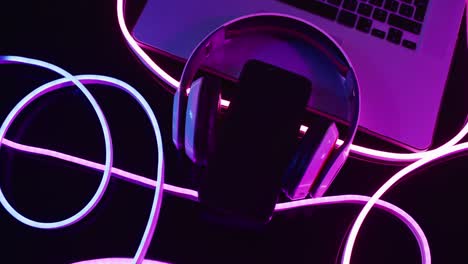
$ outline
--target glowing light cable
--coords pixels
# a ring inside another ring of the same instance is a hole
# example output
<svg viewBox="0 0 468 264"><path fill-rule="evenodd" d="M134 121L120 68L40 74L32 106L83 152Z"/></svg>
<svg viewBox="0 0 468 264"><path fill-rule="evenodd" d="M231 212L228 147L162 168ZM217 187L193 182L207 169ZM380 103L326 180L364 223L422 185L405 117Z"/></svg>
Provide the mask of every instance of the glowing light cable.
<svg viewBox="0 0 468 264"><path fill-rule="evenodd" d="M117 0L117 13L118 23L121 30L127 42L138 57L154 74L163 80L175 90L179 87L179 81L176 80L167 73L153 61L151 59L141 48L138 44L133 38L127 28L124 17L124 0Z"/></svg>
<svg viewBox="0 0 468 264"><path fill-rule="evenodd" d="M397 173L393 176L381 187L378 190L365 205L359 214L353 225L345 246L343 256L342 263L346 264L350 263L352 251L359 231L361 228L366 217L369 213L372 208L383 195L392 187L398 182L410 173L419 168L429 163L438 159L464 151L468 150L468 143L464 143L448 148L442 149L434 153L434 155L428 156L404 168ZM431 259L424 259L422 263L431 263Z"/></svg>
<svg viewBox="0 0 468 264"><path fill-rule="evenodd" d="M73 264L130 264L132 260L133 259L127 258L106 258L104 259L98 259L83 261L72 263ZM144 264L167 264L169 263L159 261L151 260L145 260L141 263Z"/></svg>
<svg viewBox="0 0 468 264"><path fill-rule="evenodd" d="M0 187L0 202L10 215L19 221L29 226L46 229L61 228L76 223L90 213L100 200L104 193L110 179L110 169L112 166L112 158L113 156L110 132L105 118L99 106L94 98L89 92L74 76L62 69L54 65L38 60L15 56L0 56L0 64L14 63L31 65L51 70L67 78L72 83L77 86L86 97L91 104L98 117L104 135L106 155L103 176L97 190L89 202L76 214L64 220L53 222L41 222L32 220L22 215L11 206ZM12 110L7 116L0 127L0 148L3 139L9 127L20 112L32 102L45 94L60 88L59 86L53 86L43 85L33 91L21 100Z"/></svg>
<svg viewBox="0 0 468 264"><path fill-rule="evenodd" d="M142 263L152 239L157 223L162 201L162 186L164 182L164 155L162 145L162 138L157 120L151 108L147 102L139 92L129 85L119 80L109 77L93 75L84 75L80 76L80 80L54 65L41 61L21 57L9 56L0 56L0 62L6 62L23 63L38 66L56 71L67 78L50 82L36 89L20 101L10 113L4 121L0 129L0 144L1 144L8 128L23 108L43 94L62 88L66 87L66 84L76 84L86 96L93 106L100 120L105 137L106 147L106 163L104 167L105 174L97 191L90 202L78 213L70 218L59 222L49 223L43 223L31 220L18 213L7 201L0 189L0 202L14 218L28 225L38 228L60 228L74 223L80 220L94 208L102 196L109 181L112 164L112 148L109 130L103 114L97 103L80 81L87 83L93 83L106 85L121 89L133 97L141 106L150 120L156 137L158 159L157 166L157 180L155 186L155 193L149 218L142 238L140 244L134 257L132 263ZM61 158L69 158L76 161L77 159L68 155L61 155ZM31 147L25 146L24 150L38 150ZM49 154L58 154L60 153L50 151Z"/></svg>

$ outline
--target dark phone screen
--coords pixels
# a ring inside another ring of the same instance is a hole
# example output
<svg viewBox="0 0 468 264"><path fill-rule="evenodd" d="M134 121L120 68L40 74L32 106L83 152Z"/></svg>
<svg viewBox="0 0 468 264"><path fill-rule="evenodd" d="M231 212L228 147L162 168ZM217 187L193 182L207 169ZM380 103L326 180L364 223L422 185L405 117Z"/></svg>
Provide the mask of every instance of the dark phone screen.
<svg viewBox="0 0 468 264"><path fill-rule="evenodd" d="M257 226L268 222L271 217L277 198L280 192L282 177L294 152L300 125L300 119L304 111L310 95L311 87L309 80L301 76L282 69L256 60L252 60L246 63L241 74L237 91L232 99L229 109L220 125L217 143L206 174L201 180L199 196L202 203L207 209L208 213L225 222L243 226Z"/></svg>

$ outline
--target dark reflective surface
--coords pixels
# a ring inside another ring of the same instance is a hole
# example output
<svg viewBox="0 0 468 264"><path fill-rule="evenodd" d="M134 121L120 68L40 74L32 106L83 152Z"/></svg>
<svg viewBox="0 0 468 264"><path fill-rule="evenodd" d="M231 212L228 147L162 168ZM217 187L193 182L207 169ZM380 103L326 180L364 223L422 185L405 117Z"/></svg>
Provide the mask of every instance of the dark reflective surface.
<svg viewBox="0 0 468 264"><path fill-rule="evenodd" d="M113 76L128 82L138 89L151 104L159 120L165 142L167 182L191 188L190 174L192 170L185 159L174 150L170 137L172 97L132 54L120 34L117 24L114 0L87 1L31 1L2 4L0 23L0 53L27 56L52 62L75 74L95 73ZM235 263L334 263L339 256L342 240L360 207L355 205L341 205L299 209L277 214L263 232L245 232L213 226L200 220L198 204L165 195L158 229L148 254L149 258L179 263ZM0 263L64 263L95 258L132 256L136 250L149 213L153 194L151 190L113 178L102 200L94 211L82 221L68 228L50 231L34 229L17 222L4 209L0 209ZM465 202L468 197L468 156L459 156L420 170L394 188L385 198L411 214L425 231L432 249L433 263L466 263L468 209ZM0 150L0 186L9 200L20 212L36 220L57 221L76 213L91 198L99 183L101 173L54 159L28 155L2 146ZM22 143L58 150L95 161L104 162L103 136L96 118L89 104L76 88L67 88L45 96L29 106L10 129L7 138ZM121 92L106 87L91 85L90 89L102 107L111 128L115 153L114 162L116 167L155 178L156 145L148 121L135 102ZM387 213L373 210L358 240L353 263L416 263L420 261L416 242L407 228ZM466 40L462 35L439 119L435 145L439 145L457 132L466 117L468 99L464 71L467 67ZM350 159L332 187L330 194L371 194L389 177L402 167L385 165ZM0 116L2 120L20 98L39 85L58 77L45 71L25 66L0 65ZM377 140L361 135L357 142L394 149ZM128 11L132 22L137 13L140 1L129 1ZM181 64L160 58L176 75L180 74Z"/></svg>

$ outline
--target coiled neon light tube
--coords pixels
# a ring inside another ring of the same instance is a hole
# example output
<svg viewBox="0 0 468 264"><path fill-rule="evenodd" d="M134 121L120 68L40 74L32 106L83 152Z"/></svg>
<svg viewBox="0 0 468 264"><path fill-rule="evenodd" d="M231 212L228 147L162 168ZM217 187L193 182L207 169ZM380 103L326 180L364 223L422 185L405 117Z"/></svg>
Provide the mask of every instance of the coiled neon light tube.
<svg viewBox="0 0 468 264"><path fill-rule="evenodd" d="M362 146L356 145L351 145L350 151L355 154L369 159L400 163L404 163L413 162L425 157L436 155L437 151L453 146L458 143L468 134L468 122L457 135L440 147L436 149L417 153L398 153L383 151ZM124 0L117 0L117 16L120 29L126 41L129 45L131 49L146 67L158 77L166 83L175 91L179 86L179 81L176 80L167 73L143 51L136 41L131 35L126 25L124 15ZM340 145L344 142L340 140L336 143Z"/></svg>
<svg viewBox="0 0 468 264"><path fill-rule="evenodd" d="M110 132L105 118L99 106L94 98L84 86L74 76L62 69L54 65L42 61L16 56L0 56L0 64L13 63L32 65L52 70L65 77L72 83L77 86L86 97L91 104L98 117L104 135L106 155L103 176L98 188L94 195L84 208L74 215L64 220L53 222L40 222L32 220L24 216L14 209L7 200L0 187L0 202L10 215L19 221L27 225L38 228L47 229L61 228L76 223L90 213L100 200L104 193L110 179L110 169L112 165L113 156ZM9 127L20 112L32 102L44 94L51 92L60 88L57 84L57 86L44 85L36 89L21 100L12 110L4 120L0 129L0 148L3 139Z"/></svg>
<svg viewBox="0 0 468 264"><path fill-rule="evenodd" d="M3 123L0 129L0 145L8 128L14 119L25 106L44 93L66 87L66 84L76 84L85 93L95 109L100 119L104 134L107 135L106 140L106 156L105 175L98 190L86 207L73 217L59 222L51 223L43 223L30 220L21 215L8 203L3 194L0 191L0 202L14 218L28 225L39 228L57 228L66 226L74 223L81 219L95 207L104 192L110 177L112 162L112 151L109 131L103 115L97 103L79 80L75 77L55 66L41 61L19 57L5 56L1 56L0 61L24 63L39 66L57 71L67 78L50 82L38 88L28 95L12 110ZM129 85L119 80L110 77L91 75L84 75L79 77L89 82L106 85L118 88L131 95L140 105L144 110L151 122L156 138L158 156L157 171L157 180L155 186L155 194L148 222L141 241L132 263L142 263L152 239L157 223L162 201L162 186L164 182L164 155L162 145L162 138L157 120L151 108L147 102L139 92ZM29 146L25 146L27 150Z"/></svg>
<svg viewBox="0 0 468 264"><path fill-rule="evenodd" d="M352 251L359 231L361 228L366 217L372 208L383 195L392 187L399 181L410 173L419 168L435 160L442 158L468 150L468 143L464 143L452 147L439 150L434 155L428 156L408 166L401 170L393 176L381 187L377 191L366 204L358 216L353 225L345 246L343 256L342 263L346 264L350 263ZM426 263L430 263L430 259L426 259Z"/></svg>
<svg viewBox="0 0 468 264"><path fill-rule="evenodd" d="M84 261L77 262L71 264L129 264L131 263L131 259L129 258L107 258L105 259L99 259ZM141 263L144 264L169 264L165 262L163 262L152 260L145 260Z"/></svg>

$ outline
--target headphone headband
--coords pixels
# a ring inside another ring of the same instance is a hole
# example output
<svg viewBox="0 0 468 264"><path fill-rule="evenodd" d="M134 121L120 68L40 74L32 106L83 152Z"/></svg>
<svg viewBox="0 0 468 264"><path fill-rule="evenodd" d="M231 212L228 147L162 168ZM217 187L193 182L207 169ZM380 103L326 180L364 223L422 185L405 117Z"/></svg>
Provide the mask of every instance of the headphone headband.
<svg viewBox="0 0 468 264"><path fill-rule="evenodd" d="M345 53L335 41L327 34L315 26L303 20L294 17L281 14L271 13L261 13L246 16L230 21L213 31L203 40L199 43L190 56L185 66L181 79L180 86L175 93L173 115L173 138L174 144L179 149L183 148L184 136L183 124L187 100L187 91L191 86L196 74L210 54L223 47L227 40L232 40L250 33L265 33L284 38L291 38L303 41L318 49L326 55L331 60L345 80L345 89L349 89L349 99L352 116L349 129L343 143L336 152L325 165L325 171L334 171L338 172L349 154L349 149L357 131L359 119L360 105L360 95L358 82L352 66Z"/></svg>

